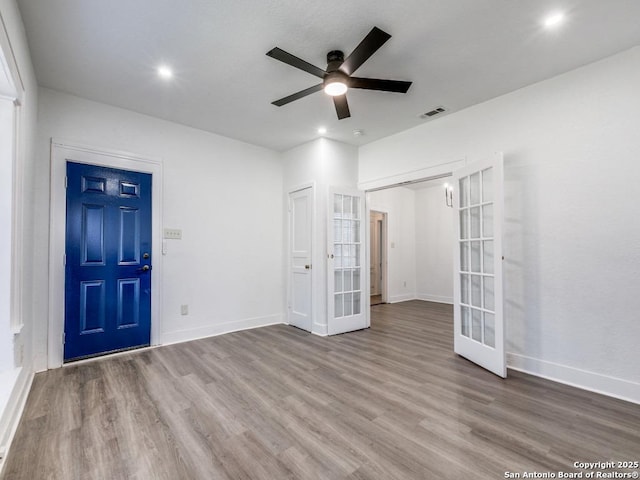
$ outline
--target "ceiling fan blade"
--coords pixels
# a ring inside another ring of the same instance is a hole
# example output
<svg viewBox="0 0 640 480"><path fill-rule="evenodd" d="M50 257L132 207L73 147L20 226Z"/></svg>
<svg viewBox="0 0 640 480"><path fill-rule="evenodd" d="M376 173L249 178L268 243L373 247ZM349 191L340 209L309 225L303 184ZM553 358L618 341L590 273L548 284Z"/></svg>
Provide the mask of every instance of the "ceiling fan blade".
<svg viewBox="0 0 640 480"><path fill-rule="evenodd" d="M313 86L288 96L272 102L272 104L278 106L282 106L291 102L299 99L321 90L323 89L323 84L320 84Z"/></svg>
<svg viewBox="0 0 640 480"><path fill-rule="evenodd" d="M342 64L339 69L348 75L352 74L386 42L392 36L376 27L375 26Z"/></svg>
<svg viewBox="0 0 640 480"><path fill-rule="evenodd" d="M344 95L334 96L333 98L336 111L339 120L350 117L350 113L347 100L346 95L342 94Z"/></svg>
<svg viewBox="0 0 640 480"><path fill-rule="evenodd" d="M291 66L295 67L320 78L324 78L326 72L320 68L313 65L277 47L276 47L265 54Z"/></svg>
<svg viewBox="0 0 640 480"><path fill-rule="evenodd" d="M354 88L385 91L402 93L406 93L413 82L406 81L390 80L364 78L354 77L350 77L348 83L349 88Z"/></svg>

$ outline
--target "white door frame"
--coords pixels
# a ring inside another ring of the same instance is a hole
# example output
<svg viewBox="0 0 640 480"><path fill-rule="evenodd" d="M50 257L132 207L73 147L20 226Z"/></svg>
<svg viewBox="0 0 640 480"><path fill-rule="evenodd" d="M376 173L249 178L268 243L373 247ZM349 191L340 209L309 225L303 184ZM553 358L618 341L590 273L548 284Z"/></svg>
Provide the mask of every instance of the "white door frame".
<svg viewBox="0 0 640 480"><path fill-rule="evenodd" d="M387 243L388 235L388 211L378 208L371 210L367 208L369 219L372 212L379 213L383 215L382 226L382 230L380 240L381 266L381 283L380 287L381 293L381 298L383 303L388 303L388 268L387 263L388 247ZM371 257L371 243L370 232L367 247L366 255L369 255L369 262ZM368 204L368 194L367 196L367 206Z"/></svg>
<svg viewBox="0 0 640 480"><path fill-rule="evenodd" d="M309 313L311 322L311 327L310 332L313 333L315 324L314 319L315 303L313 299L314 295L314 291L313 287L315 283L314 278L316 269L314 267L316 247L315 236L316 231L315 220L316 211L315 207L316 201L316 195L315 182L311 182L291 188L287 191L285 203L287 210L286 214L287 222L287 238L286 263L287 267L286 276L286 301L285 308L287 324L290 324L289 319L291 308L293 295L292 286L292 261L291 263L292 239L291 194L307 189L311 189L310 224L310 243L311 254L310 256L311 268L310 277L311 275L310 304L310 309Z"/></svg>
<svg viewBox="0 0 640 480"><path fill-rule="evenodd" d="M152 174L152 240L153 244L152 264L151 345L161 344L161 313L160 302L162 290L163 267L162 246L162 211L163 165L161 160L146 158L126 152L103 149L57 139L51 139L50 178L50 229L49 252L49 304L47 365L49 369L60 367L63 362L65 268L64 261L66 237L66 154L72 152L74 156L71 160L83 163Z"/></svg>
<svg viewBox="0 0 640 480"><path fill-rule="evenodd" d="M359 188L365 190L365 213L368 219L371 211L370 192L404 186L408 184L416 183L443 178L451 177L453 171L464 166L467 162L466 158L447 162L427 168L401 174L382 178L369 182L359 184ZM365 259L367 271L370 269L370 232L367 228L365 232L366 240L366 250ZM383 295L383 301L388 302L388 295L385 299L384 292L388 292L388 286L387 282L388 273L382 278L385 282ZM367 296L367 323L370 327L370 296ZM388 211L382 209L375 210L387 214L387 229L388 227ZM370 291L369 276L366 276L367 287L367 291Z"/></svg>

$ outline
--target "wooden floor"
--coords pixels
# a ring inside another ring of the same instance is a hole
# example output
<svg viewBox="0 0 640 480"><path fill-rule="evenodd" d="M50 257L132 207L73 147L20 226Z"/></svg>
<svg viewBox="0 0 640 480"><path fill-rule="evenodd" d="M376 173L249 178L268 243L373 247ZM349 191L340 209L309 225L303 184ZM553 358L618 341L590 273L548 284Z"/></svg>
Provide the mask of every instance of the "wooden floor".
<svg viewBox="0 0 640 480"><path fill-rule="evenodd" d="M505 382L452 353L452 307L419 301L373 307L371 329L324 339L288 326L272 326L97 360L36 375L25 412L7 461L4 479L168 479L486 479L505 478L505 472L571 472L575 461L640 461L640 407L512 371Z"/></svg>

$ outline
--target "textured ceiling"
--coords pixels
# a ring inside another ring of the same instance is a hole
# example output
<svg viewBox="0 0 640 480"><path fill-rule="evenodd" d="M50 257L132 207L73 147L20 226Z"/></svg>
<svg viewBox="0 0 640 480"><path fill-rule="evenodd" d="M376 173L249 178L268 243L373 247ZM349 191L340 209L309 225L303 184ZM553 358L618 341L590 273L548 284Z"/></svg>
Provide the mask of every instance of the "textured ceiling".
<svg viewBox="0 0 640 480"><path fill-rule="evenodd" d="M317 127L326 126L328 137L358 146L423 123L419 115L441 104L453 112L640 44L640 1L634 0L381 0L325 0L318 2L295 0L108 0L17 0L23 17L39 85L282 151L317 137ZM275 45L324 69L328 50L338 49L348 54L375 25L393 37L357 71L357 76L414 81L407 95L359 90L347 92L352 118L338 121L331 99L321 92L279 108L269 102L318 83L318 79L264 55ZM559 9L567 13L567 23L551 32L539 24L544 16ZM169 83L158 78L154 70L161 62L173 67L176 76ZM353 130L362 129L365 134L355 138Z"/></svg>

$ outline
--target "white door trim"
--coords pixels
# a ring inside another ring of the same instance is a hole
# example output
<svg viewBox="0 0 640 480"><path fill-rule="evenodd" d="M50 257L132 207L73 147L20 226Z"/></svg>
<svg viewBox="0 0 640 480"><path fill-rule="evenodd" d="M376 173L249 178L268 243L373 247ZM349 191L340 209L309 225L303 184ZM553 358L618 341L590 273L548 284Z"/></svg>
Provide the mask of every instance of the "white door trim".
<svg viewBox="0 0 640 480"><path fill-rule="evenodd" d="M153 242L152 265L151 345L158 345L161 341L161 313L160 302L162 290L163 267L162 246L162 209L163 165L161 160L146 158L126 152L102 149L52 138L51 142L50 175L50 225L49 256L49 300L47 365L49 369L60 367L63 363L63 354L65 269L64 262L66 231L66 191L65 184L67 153L73 153L73 160L83 163L153 174L152 198L152 236Z"/></svg>

